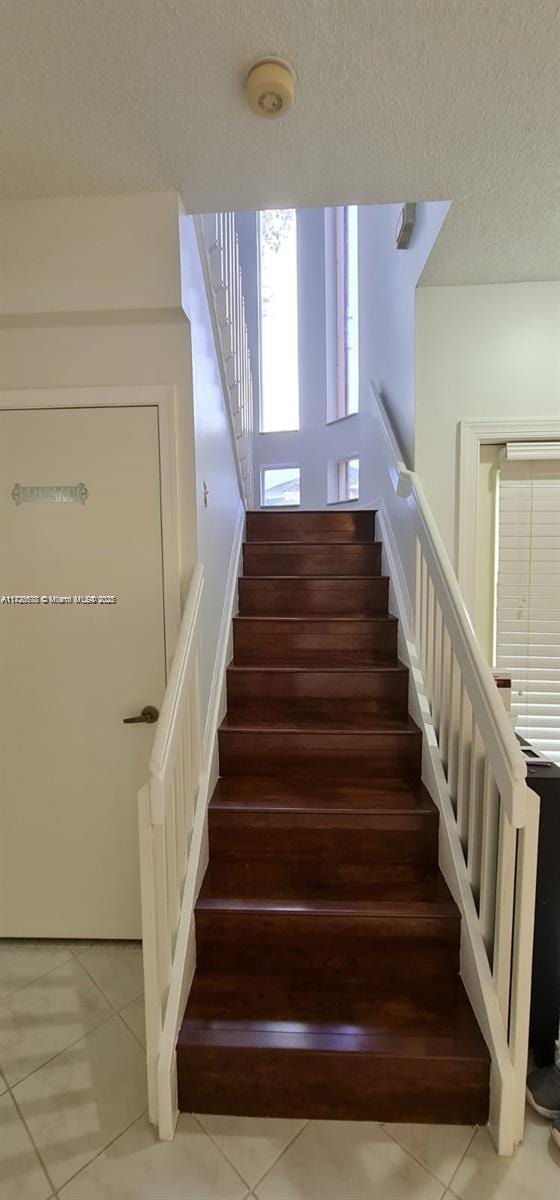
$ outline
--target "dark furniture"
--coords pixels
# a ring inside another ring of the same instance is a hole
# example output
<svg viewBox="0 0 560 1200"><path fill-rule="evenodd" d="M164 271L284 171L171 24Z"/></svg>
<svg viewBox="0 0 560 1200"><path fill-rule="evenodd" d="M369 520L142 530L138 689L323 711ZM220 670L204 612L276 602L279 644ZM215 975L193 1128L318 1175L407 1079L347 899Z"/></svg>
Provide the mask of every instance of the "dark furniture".
<svg viewBox="0 0 560 1200"><path fill-rule="evenodd" d="M547 767L529 767L527 783L539 795L541 801L537 877L530 1028L530 1044L538 1067L553 1063L560 1018L560 768L553 765Z"/></svg>

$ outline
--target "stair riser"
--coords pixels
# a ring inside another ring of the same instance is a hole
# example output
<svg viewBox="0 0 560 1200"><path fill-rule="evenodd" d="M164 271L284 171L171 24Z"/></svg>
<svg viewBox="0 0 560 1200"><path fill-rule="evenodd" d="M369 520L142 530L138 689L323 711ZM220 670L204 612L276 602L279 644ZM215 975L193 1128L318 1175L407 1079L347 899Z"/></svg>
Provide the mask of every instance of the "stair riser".
<svg viewBox="0 0 560 1200"><path fill-rule="evenodd" d="M428 984L433 979L457 974L459 967L459 922L453 918L419 917L404 919L337 914L274 912L263 913L226 911L219 909L196 907L197 968L202 972L227 973L238 971L259 975L265 966L268 975L289 972L316 973L336 977L342 972L347 979L383 979L384 985L406 987L412 971L416 987L421 977Z"/></svg>
<svg viewBox="0 0 560 1200"><path fill-rule="evenodd" d="M277 860L279 856L289 857L293 865L300 863L306 868L320 862L416 864L436 865L438 838L437 814L421 816L361 816L351 817L328 814L267 814L240 812L223 812L210 809L209 816L210 854L213 860Z"/></svg>
<svg viewBox="0 0 560 1200"><path fill-rule="evenodd" d="M379 779L388 778L418 778L421 761L421 736L419 732L395 733L322 733L318 734L272 731L263 732L255 730L245 731L222 729L218 732L221 775L268 775L289 772L296 774L342 778L352 774Z"/></svg>
<svg viewBox="0 0 560 1200"><path fill-rule="evenodd" d="M235 664L271 664L297 666L298 662L312 660L327 666L336 666L339 661L346 665L348 660L355 660L356 665L394 663L397 655L397 621L349 621L325 620L316 622L312 619L262 620L255 618L250 620L234 619L233 641Z"/></svg>
<svg viewBox="0 0 560 1200"><path fill-rule="evenodd" d="M228 716L237 720L246 720L250 723L266 720L297 720L300 716L307 719L316 717L319 722L335 723L343 717L346 724L355 720L358 727L370 716L405 717L408 709L408 675L407 671L335 672L252 670L230 669L227 673Z"/></svg>
<svg viewBox="0 0 560 1200"><path fill-rule="evenodd" d="M337 513L319 512L282 513L277 511L273 513L267 512L247 512L246 531L247 541L269 541L330 542L370 542L374 540L375 526L375 513L366 511Z"/></svg>
<svg viewBox="0 0 560 1200"><path fill-rule="evenodd" d="M379 543L365 545L309 546L287 546L280 543L268 544L246 543L243 548L244 575L253 576L330 576L334 575L349 576L366 576L379 575L381 571L381 547Z"/></svg>
<svg viewBox="0 0 560 1200"><path fill-rule="evenodd" d="M324 1053L230 1046L192 1045L178 1049L179 1111L282 1118L485 1125L488 1119L489 1068L487 1064L453 1059L414 1059L383 1057L358 1053Z"/></svg>
<svg viewBox="0 0 560 1200"><path fill-rule="evenodd" d="M315 579L298 577L272 578L240 577L239 582L239 610L242 615L295 615L308 613L318 615L340 614L357 615L386 615L388 610L388 579L384 577L366 579L355 576L352 580L331 578Z"/></svg>

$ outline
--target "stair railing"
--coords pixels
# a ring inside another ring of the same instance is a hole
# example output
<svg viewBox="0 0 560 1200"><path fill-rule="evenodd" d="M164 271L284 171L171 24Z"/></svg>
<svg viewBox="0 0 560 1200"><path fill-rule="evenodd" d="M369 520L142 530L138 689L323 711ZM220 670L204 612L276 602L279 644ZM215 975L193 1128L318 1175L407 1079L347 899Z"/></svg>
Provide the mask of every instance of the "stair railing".
<svg viewBox="0 0 560 1200"><path fill-rule="evenodd" d="M490 1127L499 1152L507 1155L523 1137L539 811L539 797L526 785L526 765L489 665L479 645L453 568L417 474L406 467L384 403L372 387L373 408L382 432L386 461L397 494L407 506L416 539L415 629L408 632L410 659L423 708L429 708L424 737L438 756L439 795L434 795L450 851L445 875L463 915L461 974L492 1054Z"/></svg>
<svg viewBox="0 0 560 1200"><path fill-rule="evenodd" d="M241 494L248 509L253 505L252 433L253 427L253 383L239 247L234 214L225 212L194 218L196 232L214 327L216 345L221 351L222 384L228 400Z"/></svg>
<svg viewBox="0 0 560 1200"><path fill-rule="evenodd" d="M188 930L179 927L192 830L201 782L202 757L199 667L199 613L203 583L202 566L196 565L192 576L149 764L149 782L138 792L142 921L145 994L145 1016L149 1119L159 1127L160 1137L172 1138L176 1116L176 1083L175 1050L178 1027L184 1007L182 995Z"/></svg>

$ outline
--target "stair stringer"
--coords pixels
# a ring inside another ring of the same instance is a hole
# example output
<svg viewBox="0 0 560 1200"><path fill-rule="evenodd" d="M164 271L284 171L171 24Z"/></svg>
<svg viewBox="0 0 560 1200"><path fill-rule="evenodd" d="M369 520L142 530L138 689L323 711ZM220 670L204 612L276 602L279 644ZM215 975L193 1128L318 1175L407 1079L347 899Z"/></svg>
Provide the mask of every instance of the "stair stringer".
<svg viewBox="0 0 560 1200"><path fill-rule="evenodd" d="M218 728L226 710L226 668L232 653L232 620L237 610L237 597L246 514L244 504L240 502L231 551L202 747L203 758L201 776L190 843L188 849L188 858L174 958L177 968L170 981L169 994L157 1068L157 1083L159 1102L158 1127L161 1140L172 1140L179 1113L178 1100L176 1043L196 967L194 908L209 861L208 838L208 804L218 778Z"/></svg>

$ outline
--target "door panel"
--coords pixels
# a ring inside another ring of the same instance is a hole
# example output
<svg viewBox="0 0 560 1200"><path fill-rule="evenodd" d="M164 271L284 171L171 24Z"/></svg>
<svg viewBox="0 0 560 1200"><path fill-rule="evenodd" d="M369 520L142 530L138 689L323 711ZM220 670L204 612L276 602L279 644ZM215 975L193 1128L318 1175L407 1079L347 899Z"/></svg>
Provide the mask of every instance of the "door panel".
<svg viewBox="0 0 560 1200"><path fill-rule="evenodd" d="M160 708L165 685L161 523L157 409L153 407L18 410L0 413L0 593L9 596L115 596L116 603L0 604L0 747L1 751L0 936L120 938L140 937L136 791L145 781L155 726L122 722L150 703ZM17 483L24 487L86 484L86 502L21 498L17 504L11 494Z"/></svg>

